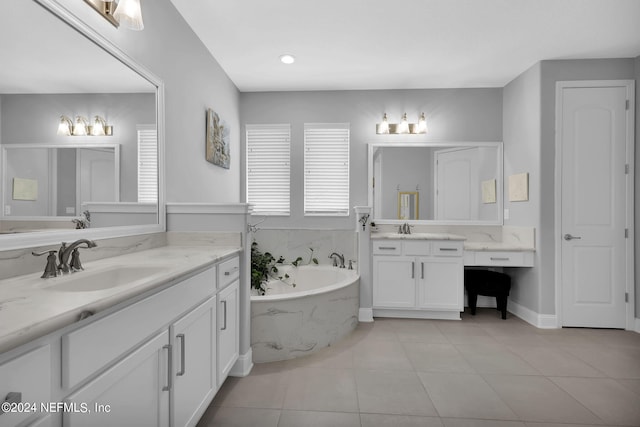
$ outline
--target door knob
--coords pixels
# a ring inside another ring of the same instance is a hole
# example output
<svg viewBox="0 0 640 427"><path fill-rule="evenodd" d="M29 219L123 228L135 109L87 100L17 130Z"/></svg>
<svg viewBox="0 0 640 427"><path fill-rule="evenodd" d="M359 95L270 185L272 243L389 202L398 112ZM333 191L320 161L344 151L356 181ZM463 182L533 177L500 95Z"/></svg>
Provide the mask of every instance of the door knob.
<svg viewBox="0 0 640 427"><path fill-rule="evenodd" d="M581 239L581 237L577 236L573 236L570 234L565 234L564 237L565 240L569 241L575 239Z"/></svg>

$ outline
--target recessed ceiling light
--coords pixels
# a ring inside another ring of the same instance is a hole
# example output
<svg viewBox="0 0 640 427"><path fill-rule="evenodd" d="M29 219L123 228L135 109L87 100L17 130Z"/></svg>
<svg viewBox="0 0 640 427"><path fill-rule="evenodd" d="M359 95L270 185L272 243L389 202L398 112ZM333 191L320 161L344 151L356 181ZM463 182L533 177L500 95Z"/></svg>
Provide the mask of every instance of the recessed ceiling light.
<svg viewBox="0 0 640 427"><path fill-rule="evenodd" d="M295 57L289 54L285 54L280 56L280 61L285 64L291 64L295 62Z"/></svg>

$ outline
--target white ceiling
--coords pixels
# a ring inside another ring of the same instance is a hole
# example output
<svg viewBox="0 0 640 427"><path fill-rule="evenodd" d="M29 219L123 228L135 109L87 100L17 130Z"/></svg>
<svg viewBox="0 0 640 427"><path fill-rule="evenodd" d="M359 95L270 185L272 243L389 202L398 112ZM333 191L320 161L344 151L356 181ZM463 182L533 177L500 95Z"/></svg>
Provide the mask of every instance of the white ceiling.
<svg viewBox="0 0 640 427"><path fill-rule="evenodd" d="M548 59L602 58L622 58L640 56L640 0L400 0L331 0L315 1L293 0L171 0L239 89L244 92L255 91L376 89L490 87L502 87L538 61ZM297 59L294 65L281 64L278 57L285 53L293 54Z"/></svg>
<svg viewBox="0 0 640 427"><path fill-rule="evenodd" d="M53 93L121 93L154 92L156 87L98 46L60 20L33 0L2 0L3 9L0 15L0 94Z"/></svg>

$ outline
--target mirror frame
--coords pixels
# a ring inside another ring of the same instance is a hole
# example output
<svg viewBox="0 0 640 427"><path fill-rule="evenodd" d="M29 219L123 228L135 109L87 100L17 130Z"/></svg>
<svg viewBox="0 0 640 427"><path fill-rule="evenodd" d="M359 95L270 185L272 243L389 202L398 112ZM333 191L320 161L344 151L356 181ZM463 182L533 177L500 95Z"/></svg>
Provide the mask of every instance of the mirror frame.
<svg viewBox="0 0 640 427"><path fill-rule="evenodd" d="M399 224L408 223L418 225L503 225L503 220L504 204L503 195L504 181L503 177L504 171L503 143L498 141L491 142L453 141L445 142L372 142L368 143L368 167L367 171L368 175L367 187L368 195L368 205L372 211L372 220L378 224L391 224L395 225ZM496 177L497 183L497 201L500 205L498 217L496 221L449 220L404 220L375 218L374 193L374 156L377 149L382 148L455 148L458 147L495 147L498 151L498 160L500 167Z"/></svg>
<svg viewBox="0 0 640 427"><path fill-rule="evenodd" d="M156 87L156 117L158 152L158 223L147 225L107 227L100 228L75 230L30 232L2 235L0 239L0 251L11 250L58 244L63 241L72 241L80 238L99 239L111 238L162 232L166 232L165 181L164 167L165 125L164 96L164 84L162 80L141 64L137 62L118 47L87 24L55 0L34 0L57 18L74 29L128 67Z"/></svg>

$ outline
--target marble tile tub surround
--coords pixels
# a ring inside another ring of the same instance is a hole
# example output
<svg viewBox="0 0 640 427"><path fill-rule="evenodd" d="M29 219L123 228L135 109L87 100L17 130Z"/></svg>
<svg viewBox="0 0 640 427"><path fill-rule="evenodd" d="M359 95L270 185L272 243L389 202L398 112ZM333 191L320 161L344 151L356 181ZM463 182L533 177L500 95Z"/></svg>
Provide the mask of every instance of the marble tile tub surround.
<svg viewBox="0 0 640 427"><path fill-rule="evenodd" d="M358 326L359 292L359 280L342 288L324 293L277 301L251 301L251 340L253 363L259 363L286 360L310 354L329 346L351 333Z"/></svg>
<svg viewBox="0 0 640 427"><path fill-rule="evenodd" d="M535 250L535 228L522 226L495 226L473 225L416 225L412 227L412 233L447 233L465 237L465 249L470 250ZM377 231L372 232L372 238L376 233L392 233L397 232L397 226L386 224L377 226Z"/></svg>
<svg viewBox="0 0 640 427"><path fill-rule="evenodd" d="M355 230L320 230L298 229L267 229L259 227L253 235L253 239L258 243L259 250L263 252L269 252L275 257L283 256L287 262L291 262L299 256L303 258L303 263L307 262L311 253L308 248L313 248L313 257L318 259L319 264L330 264L329 254L333 252L344 254L345 263L348 267L348 260L357 261L357 244Z"/></svg>

